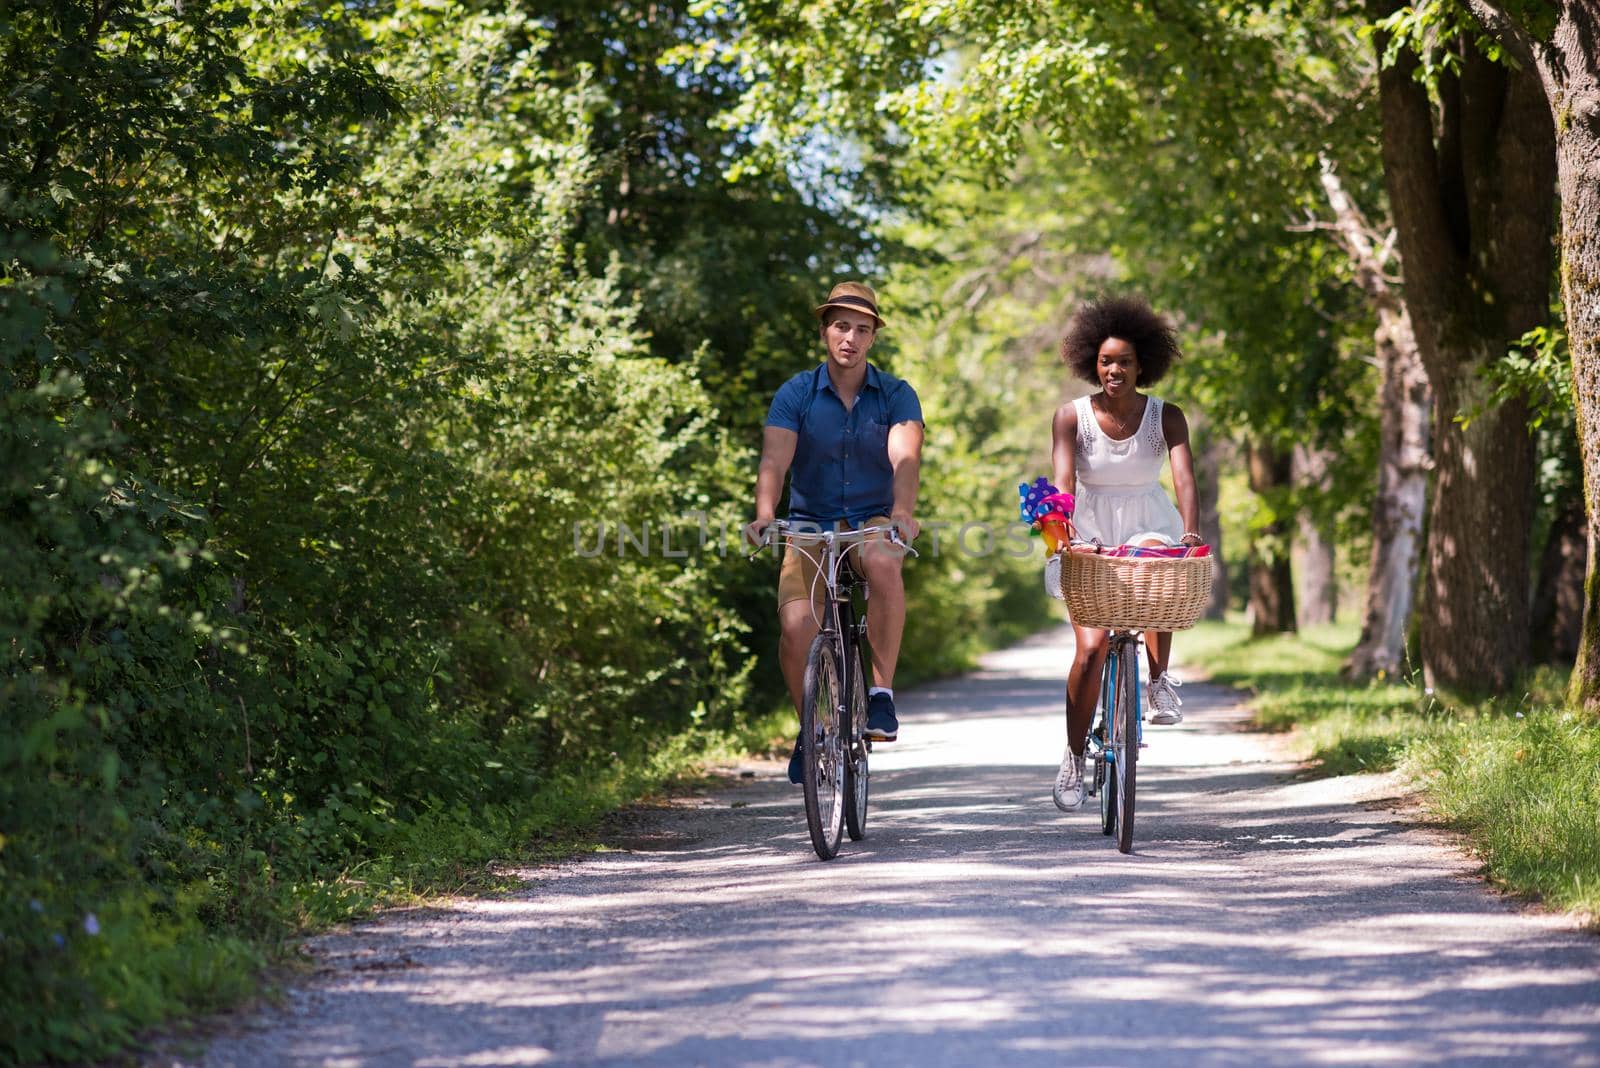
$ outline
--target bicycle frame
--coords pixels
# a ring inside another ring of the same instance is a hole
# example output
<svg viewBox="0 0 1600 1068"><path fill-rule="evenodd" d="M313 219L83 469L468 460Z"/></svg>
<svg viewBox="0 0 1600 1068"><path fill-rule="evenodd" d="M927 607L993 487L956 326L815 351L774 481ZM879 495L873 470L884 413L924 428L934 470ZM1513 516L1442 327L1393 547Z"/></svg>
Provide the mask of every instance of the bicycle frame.
<svg viewBox="0 0 1600 1068"><path fill-rule="evenodd" d="M843 728L842 744L844 828L852 842L865 837L869 787L871 740L865 737L868 675L869 667L862 654L867 628L865 614L856 612L855 592L859 589L864 600L870 592L864 580L848 562L848 550L863 543L859 540L841 546L839 539L829 539L823 559L829 579L823 620L819 621L819 634L834 647L840 668L839 721ZM819 579L824 569L819 567Z"/></svg>
<svg viewBox="0 0 1600 1068"><path fill-rule="evenodd" d="M870 594L863 577L849 564L849 552L860 547L868 537L881 533L903 546L893 527L876 526L844 531L817 531L782 521L773 523L764 547L776 536L784 539L789 550L805 553L817 567L814 582L826 585L820 619L816 614L816 586L811 591L810 601L819 632L808 660L808 678L820 643L837 666L838 687L832 698L842 736L822 734L822 738L834 737L835 742L824 741L821 750L829 754L830 769L836 759L844 791L841 816L852 840L864 838L867 806L870 742L865 736L867 670L863 657L867 627L864 613L857 612L853 594L859 587L864 599ZM831 859L837 849L840 826L820 805L820 783L813 780L808 753L807 812L813 843L822 859ZM803 729L810 713L808 705L801 714ZM839 784L830 774L828 783Z"/></svg>
<svg viewBox="0 0 1600 1068"><path fill-rule="evenodd" d="M813 558L818 565L816 581L825 583L823 618L817 620L819 632L829 636L843 665L859 664L860 671L848 672L841 699L846 709L865 708L864 688L869 684L870 660L865 657L867 627L865 611L858 614L853 594L859 589L864 600L871 596L866 581L848 559L851 550L860 548L868 537L878 533L893 534L893 527L876 526L846 531L806 534L784 524L789 551L808 552L806 542L815 540L821 544L821 559ZM863 744L869 753L872 745L861 736L865 726L864 715L852 716L852 747ZM857 683L864 691L859 695L853 692Z"/></svg>
<svg viewBox="0 0 1600 1068"><path fill-rule="evenodd" d="M1133 800L1136 795L1133 786L1138 750L1143 747L1143 719L1139 681L1142 635L1138 632L1112 631L1106 661L1102 671L1100 690L1089 738L1090 753L1094 769L1086 788L1086 794L1101 797L1102 831L1105 835L1118 834L1118 849L1126 854L1132 847ZM1126 694L1132 703L1133 738L1119 746L1117 736L1117 696L1119 692ZM1119 769L1116 764L1119 747L1126 753L1127 769ZM1118 784L1124 781L1118 770L1126 770L1128 788L1124 791Z"/></svg>
<svg viewBox="0 0 1600 1068"><path fill-rule="evenodd" d="M779 535L785 539L788 551L803 552L818 566L815 582L824 583L823 618L816 618L814 588L812 602L814 607L813 616L821 633L830 635L843 663L848 654L858 651L866 632L864 615L858 620L852 595L858 589L867 597L867 583L848 562L848 552L861 546L869 536L880 533L892 533L892 527L876 526L844 531L821 531L812 533L788 522L778 521L773 524ZM812 543L820 547L820 556L811 553Z"/></svg>

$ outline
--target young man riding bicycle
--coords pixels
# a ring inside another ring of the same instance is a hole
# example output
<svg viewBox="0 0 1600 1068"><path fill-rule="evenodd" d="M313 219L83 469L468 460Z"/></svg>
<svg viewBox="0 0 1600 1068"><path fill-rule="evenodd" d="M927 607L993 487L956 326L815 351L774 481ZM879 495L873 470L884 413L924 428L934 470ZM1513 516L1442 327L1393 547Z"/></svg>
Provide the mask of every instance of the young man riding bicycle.
<svg viewBox="0 0 1600 1068"><path fill-rule="evenodd" d="M816 311L828 358L821 366L796 374L776 392L767 416L755 493L755 520L745 528L751 542L759 542L774 519L786 476L790 477L789 521L831 531L892 524L906 542L915 538L920 527L913 515L918 490L924 429L919 399L911 385L868 364L867 354L884 324L873 289L860 282L838 283ZM863 546L856 564L871 590L867 612L874 681L869 693L866 738L879 742L894 742L899 731L893 696L893 680L904 624L903 549L880 537ZM815 562L803 552L786 552L779 577L780 665L797 712L802 704L805 663L821 611ZM798 742L789 764L790 782L802 782L802 753Z"/></svg>

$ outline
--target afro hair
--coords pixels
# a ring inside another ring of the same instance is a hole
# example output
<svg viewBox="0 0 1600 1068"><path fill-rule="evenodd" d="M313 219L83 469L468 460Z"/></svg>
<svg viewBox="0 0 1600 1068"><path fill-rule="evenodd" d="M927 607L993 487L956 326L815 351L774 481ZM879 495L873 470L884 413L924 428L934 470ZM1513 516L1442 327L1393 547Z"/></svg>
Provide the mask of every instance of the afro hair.
<svg viewBox="0 0 1600 1068"><path fill-rule="evenodd" d="M1132 345L1139 362L1139 374L1136 386L1143 387L1152 385L1164 377L1174 360L1182 358L1176 331L1168 320L1154 312L1144 299L1131 297L1107 297L1083 304L1073 316L1061 347L1062 358L1076 376L1094 384L1099 382L1096 369L1100 347L1107 338L1115 337Z"/></svg>

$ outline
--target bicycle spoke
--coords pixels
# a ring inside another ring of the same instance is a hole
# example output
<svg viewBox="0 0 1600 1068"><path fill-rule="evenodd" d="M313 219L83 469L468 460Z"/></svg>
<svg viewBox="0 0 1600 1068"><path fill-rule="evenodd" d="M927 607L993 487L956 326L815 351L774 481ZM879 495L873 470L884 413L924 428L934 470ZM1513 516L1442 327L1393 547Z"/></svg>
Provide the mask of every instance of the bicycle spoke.
<svg viewBox="0 0 1600 1068"><path fill-rule="evenodd" d="M1117 840L1119 852L1131 853L1133 841L1139 721L1137 696L1138 648L1136 641L1128 641L1120 657L1114 696L1112 703L1118 744L1116 760L1118 782Z"/></svg>
<svg viewBox="0 0 1600 1068"><path fill-rule="evenodd" d="M807 822L814 848L822 859L830 859L836 854L843 831L843 796L839 699L841 692L838 662L831 635L825 632L815 638L808 658L805 681L805 698L802 710L802 733L806 740L804 788Z"/></svg>
<svg viewBox="0 0 1600 1068"><path fill-rule="evenodd" d="M849 715L842 724L843 786L846 828L851 840L861 840L865 835L869 788L869 776L866 741L862 735L866 713L865 684L859 651L854 647L848 647L846 661L850 675L846 685L849 696L847 704Z"/></svg>

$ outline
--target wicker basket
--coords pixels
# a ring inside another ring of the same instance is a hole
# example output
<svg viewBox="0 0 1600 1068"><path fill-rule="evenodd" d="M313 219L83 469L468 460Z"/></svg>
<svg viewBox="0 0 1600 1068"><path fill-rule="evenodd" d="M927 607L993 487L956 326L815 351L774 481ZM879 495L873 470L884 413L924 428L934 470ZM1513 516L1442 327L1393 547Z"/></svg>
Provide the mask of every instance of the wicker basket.
<svg viewBox="0 0 1600 1068"><path fill-rule="evenodd" d="M1171 631L1191 628L1209 603L1215 565L1211 556L1170 559L1157 557L1116 557L1091 553L1069 552L1063 555L1061 575L1062 590L1072 622L1080 626L1110 629Z"/></svg>

